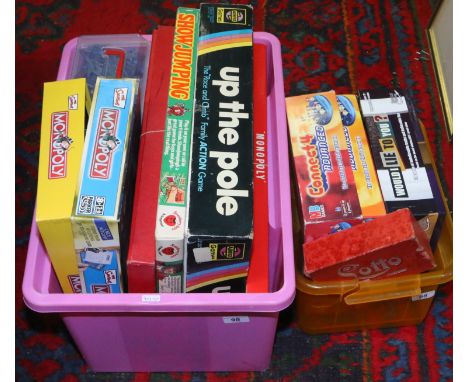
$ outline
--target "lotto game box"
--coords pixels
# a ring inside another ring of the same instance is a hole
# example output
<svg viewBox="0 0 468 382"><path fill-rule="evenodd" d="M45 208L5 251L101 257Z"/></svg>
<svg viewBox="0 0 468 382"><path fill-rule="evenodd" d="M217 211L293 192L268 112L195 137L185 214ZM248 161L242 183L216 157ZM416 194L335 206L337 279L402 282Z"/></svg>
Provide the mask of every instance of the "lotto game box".
<svg viewBox="0 0 468 382"><path fill-rule="evenodd" d="M59 282L64 293L82 293L78 269L78 264L75 256L71 218L76 187L78 179L84 141L86 109L89 109L86 82L84 78L44 83L40 146L36 214L36 222Z"/></svg>
<svg viewBox="0 0 468 382"><path fill-rule="evenodd" d="M136 163L135 159L138 149L137 140L139 133L137 100L138 92L138 79L110 79L98 78L95 89L84 146L79 180L74 205L74 213L72 218L75 248L79 265L83 291L87 293L114 293L123 291L121 268L121 261L125 261L128 248L129 226L135 180Z"/></svg>
<svg viewBox="0 0 468 382"><path fill-rule="evenodd" d="M304 274L315 281L331 281L351 279L366 280L375 280L392 276L412 274L416 274L433 269L436 265L427 236L408 209L400 209L384 216L380 216L367 223L358 225L346 231L324 237L304 245Z"/></svg>
<svg viewBox="0 0 468 382"><path fill-rule="evenodd" d="M303 243L328 234L343 230L362 221L362 212L351 165L345 136L335 92L329 91L286 98L286 104L291 148L296 176L296 184L299 206L302 215L303 235Z"/></svg>
<svg viewBox="0 0 468 382"><path fill-rule="evenodd" d="M253 137L252 108L253 90L252 7L246 5L202 4L200 8L200 31L198 49L196 101L194 121L188 218L186 233L186 292L245 292L253 233Z"/></svg>
<svg viewBox="0 0 468 382"><path fill-rule="evenodd" d="M156 245L157 277L158 289L159 293L178 293L183 292L184 233L185 227L190 155L192 132L193 103L195 90L199 13L198 9L179 7L176 16L171 68L164 139L164 146L162 155L155 235Z"/></svg>
<svg viewBox="0 0 468 382"><path fill-rule="evenodd" d="M429 160L425 159L421 153L420 146L424 140L413 106L402 89L375 89L359 91L360 104L383 196L387 212L391 212L403 208L409 208L431 239L431 247L435 248L445 215L445 211L433 168Z"/></svg>

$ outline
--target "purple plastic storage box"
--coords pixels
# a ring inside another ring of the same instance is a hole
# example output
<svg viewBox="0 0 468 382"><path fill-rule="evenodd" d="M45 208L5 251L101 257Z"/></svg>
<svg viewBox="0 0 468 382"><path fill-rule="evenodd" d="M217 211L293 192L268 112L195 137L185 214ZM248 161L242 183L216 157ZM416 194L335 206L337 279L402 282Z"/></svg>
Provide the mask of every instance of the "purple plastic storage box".
<svg viewBox="0 0 468 382"><path fill-rule="evenodd" d="M280 42L273 35L262 32L254 32L254 42L266 45L268 52L268 157L269 161L270 281L270 293L246 294L204 294L200 293L182 294L62 294L33 219L23 284L24 301L34 311L44 313L59 312L86 362L93 371L245 371L265 370L269 366L279 313L292 303L295 293L295 281L288 157L288 146ZM76 43L75 38L65 46L57 79L66 79Z"/></svg>

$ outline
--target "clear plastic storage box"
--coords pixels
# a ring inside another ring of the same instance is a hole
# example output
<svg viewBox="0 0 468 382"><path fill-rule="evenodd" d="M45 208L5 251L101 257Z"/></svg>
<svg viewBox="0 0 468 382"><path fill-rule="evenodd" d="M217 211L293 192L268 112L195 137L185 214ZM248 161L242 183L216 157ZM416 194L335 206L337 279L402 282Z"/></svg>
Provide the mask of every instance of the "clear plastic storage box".
<svg viewBox="0 0 468 382"><path fill-rule="evenodd" d="M445 204L447 213L434 256L437 264L435 269L421 274L366 281L351 280L331 282L315 282L305 277L300 268L302 263L300 259L299 242L295 243L297 264L296 275L296 285L297 289L295 307L298 326L304 331L311 334L336 332L395 326L414 325L419 323L426 317L439 285L443 284L452 280L453 251L453 232L452 219L446 203ZM298 238L298 226L296 222L294 237ZM438 184L441 190L440 181L436 172ZM425 144L432 158L429 145ZM293 220L299 221L296 213Z"/></svg>

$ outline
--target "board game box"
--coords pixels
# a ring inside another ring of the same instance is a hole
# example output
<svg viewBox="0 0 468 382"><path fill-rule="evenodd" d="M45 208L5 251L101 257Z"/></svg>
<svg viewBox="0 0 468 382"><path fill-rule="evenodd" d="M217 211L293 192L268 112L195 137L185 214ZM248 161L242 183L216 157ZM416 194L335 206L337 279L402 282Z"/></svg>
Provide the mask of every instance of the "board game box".
<svg viewBox="0 0 468 382"><path fill-rule="evenodd" d="M376 280L387 277L421 273L433 269L436 265L430 246L428 237L407 208L403 208L383 216L378 217L369 222L352 227L348 230L324 237L309 243L304 244L304 274L315 281L331 281L351 279L362 280Z"/></svg>
<svg viewBox="0 0 468 382"><path fill-rule="evenodd" d="M431 245L434 249L439 236L445 213L435 174L430 161L423 157L420 148L420 142L424 140L414 109L411 102L402 89L374 89L359 91L360 104L380 185L387 212L391 212L403 208L409 208L431 239Z"/></svg>
<svg viewBox="0 0 468 382"><path fill-rule="evenodd" d="M353 173L363 218L370 218L380 216L386 213L385 206L382 197L379 184L368 141L360 112L358 100L355 95L348 94L346 95L337 95L337 100L343 125L351 166Z"/></svg>
<svg viewBox="0 0 468 382"><path fill-rule="evenodd" d="M85 135L86 111L90 107L85 78L44 83L40 146L36 215L37 225L58 280L64 293L81 293L82 289L78 269L78 264L75 254L71 219L74 199L79 174Z"/></svg>
<svg viewBox="0 0 468 382"><path fill-rule="evenodd" d="M174 26L159 26L152 34L152 45L144 107L144 112L140 140L137 173L129 249L127 260L128 292L133 293L152 293L157 291L156 278L156 249L154 236L156 224L156 215L159 191L160 170L164 140L164 126L166 117L169 82L174 34Z"/></svg>
<svg viewBox="0 0 468 382"><path fill-rule="evenodd" d="M163 150L162 154L156 224L155 230L158 292L163 293L178 293L183 292L184 278L183 266L184 260L184 237L186 221L186 213L191 145L192 139L192 123L194 103L199 16L199 9L179 7L176 16L168 96Z"/></svg>
<svg viewBox="0 0 468 382"><path fill-rule="evenodd" d="M296 188L298 207L301 214L303 242L307 242L328 234L338 232L362 221L362 213L349 155L344 131L335 92L330 91L321 93L310 94L286 98L286 104L291 148L296 178Z"/></svg>
<svg viewBox="0 0 468 382"><path fill-rule="evenodd" d="M269 222L268 189L268 151L267 128L267 51L265 46L261 44L254 44L254 98L253 103L255 112L253 117L254 125L254 228L254 236L252 246L252 251L246 286L247 293L267 293L269 290Z"/></svg>
<svg viewBox="0 0 468 382"><path fill-rule="evenodd" d="M253 60L252 7L247 5L201 4L200 9L200 31L198 49L196 100L191 164L188 221L186 232L186 292L245 292L246 277L248 271L253 233L253 134L252 111L253 85Z"/></svg>
<svg viewBox="0 0 468 382"><path fill-rule="evenodd" d="M98 77L96 84L84 146L79 181L76 194L72 219L74 239L83 291L87 293L108 293L123 292L124 288L120 265L126 261L128 245L136 166L135 159L138 151L139 121L137 102L139 83L137 79L106 79Z"/></svg>

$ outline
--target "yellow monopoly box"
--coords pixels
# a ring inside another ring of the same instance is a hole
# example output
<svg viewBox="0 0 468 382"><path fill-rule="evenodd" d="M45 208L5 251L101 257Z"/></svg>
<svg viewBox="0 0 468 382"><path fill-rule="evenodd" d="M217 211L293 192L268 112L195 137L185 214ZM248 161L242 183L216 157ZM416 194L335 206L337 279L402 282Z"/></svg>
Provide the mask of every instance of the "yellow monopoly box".
<svg viewBox="0 0 468 382"><path fill-rule="evenodd" d="M374 217L387 214L382 197L379 184L363 122L359 111L359 107L356 96L352 95L337 95L337 100L343 124L344 131L352 168L357 190L363 218Z"/></svg>
<svg viewBox="0 0 468 382"><path fill-rule="evenodd" d="M36 214L36 221L44 243L63 292L68 293L81 293L82 291L75 252L71 218L81 161L85 134L85 123L86 111L89 107L89 99L85 79L75 79L63 81L50 82L44 84L39 163Z"/></svg>

